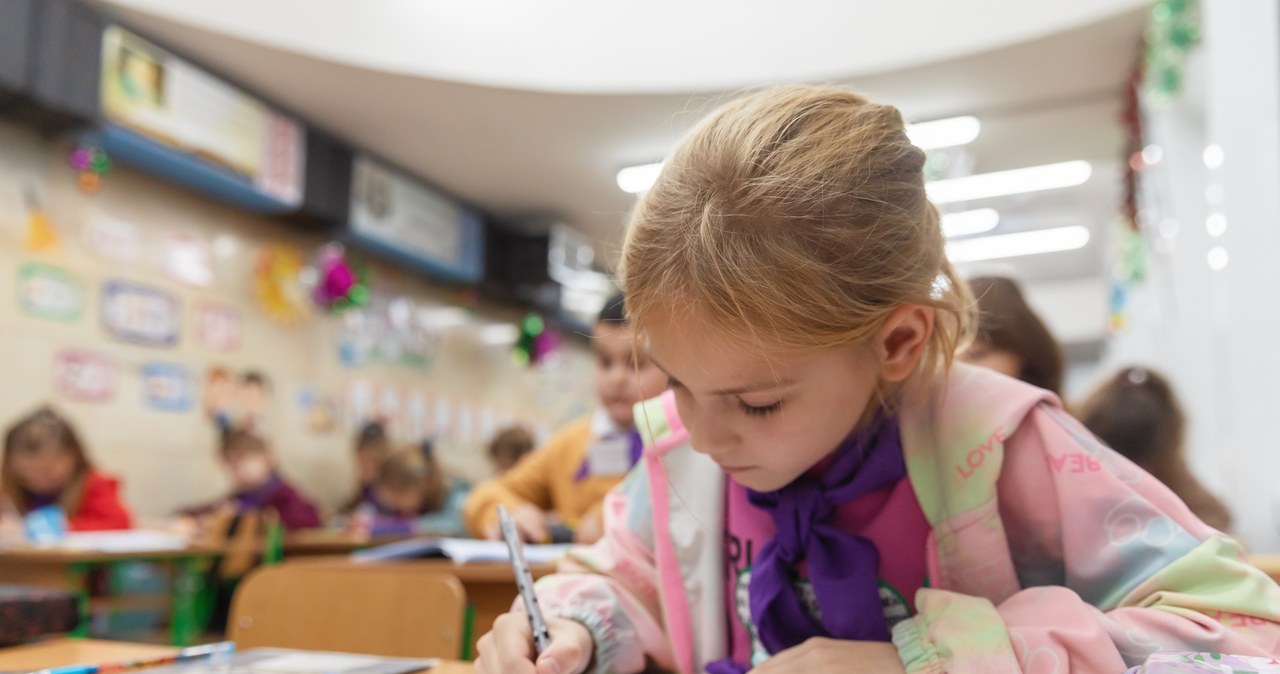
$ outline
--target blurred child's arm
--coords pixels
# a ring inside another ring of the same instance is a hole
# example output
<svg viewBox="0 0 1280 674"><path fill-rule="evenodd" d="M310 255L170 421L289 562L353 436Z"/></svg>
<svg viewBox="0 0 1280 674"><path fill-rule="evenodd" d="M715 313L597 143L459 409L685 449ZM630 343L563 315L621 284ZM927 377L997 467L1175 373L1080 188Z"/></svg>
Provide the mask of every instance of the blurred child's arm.
<svg viewBox="0 0 1280 674"><path fill-rule="evenodd" d="M1042 409L1033 412L1006 444L999 488L1001 517L1022 590L996 605L983 598L940 590L922 590L917 596L918 615L894 627L894 639L908 672L968 673L1049 671L1112 674L1141 663L1154 651L1203 651L1272 656L1280 653L1280 589L1264 574L1247 563L1239 545L1197 520L1168 489L1111 450L1097 444L1080 425L1057 410Z"/></svg>
<svg viewBox="0 0 1280 674"><path fill-rule="evenodd" d="M294 493L291 498L283 499L277 503L273 504L283 526L286 531L295 531L303 529L317 528L321 526L321 520L318 508L299 494Z"/></svg>
<svg viewBox="0 0 1280 674"><path fill-rule="evenodd" d="M561 567L561 572L541 579L537 584L539 602L547 615L577 620L592 632L595 649L595 672L631 674L645 670L648 661L667 671L675 667L668 639L663 628L658 593L658 574L654 559L654 541L648 482L642 470L633 472L605 498L605 535L593 546L574 549Z"/></svg>
<svg viewBox="0 0 1280 674"><path fill-rule="evenodd" d="M470 486L464 482L451 480L441 510L425 514L417 519L414 524L415 531L427 534L456 536L465 532L462 513L470 491Z"/></svg>
<svg viewBox="0 0 1280 674"><path fill-rule="evenodd" d="M463 515L467 529L475 536L484 537L487 531L497 520L497 507L503 505L512 512L523 506L532 506L541 511L552 510L551 487L552 475L555 470L573 470L558 465L558 459L563 453L560 448L563 443L554 440L547 445L526 455L519 463L504 475L482 484L474 489L466 503Z"/></svg>

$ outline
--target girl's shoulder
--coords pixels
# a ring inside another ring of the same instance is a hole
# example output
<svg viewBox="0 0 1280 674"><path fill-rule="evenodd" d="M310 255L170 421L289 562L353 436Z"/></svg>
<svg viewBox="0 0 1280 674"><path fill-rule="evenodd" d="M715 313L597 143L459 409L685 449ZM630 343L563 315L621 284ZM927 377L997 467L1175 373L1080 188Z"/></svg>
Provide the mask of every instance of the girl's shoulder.
<svg viewBox="0 0 1280 674"><path fill-rule="evenodd" d="M121 482L119 478L113 475L101 472L95 469L91 469L85 474L84 485L85 492L118 492Z"/></svg>

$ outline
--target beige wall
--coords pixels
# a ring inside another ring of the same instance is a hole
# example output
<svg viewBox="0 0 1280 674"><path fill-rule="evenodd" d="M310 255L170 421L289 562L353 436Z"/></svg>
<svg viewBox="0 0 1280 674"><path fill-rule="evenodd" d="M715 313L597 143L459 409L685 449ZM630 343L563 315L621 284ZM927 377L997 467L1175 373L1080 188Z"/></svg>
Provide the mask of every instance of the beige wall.
<svg viewBox="0 0 1280 674"><path fill-rule="evenodd" d="M555 367L525 368L514 366L505 347L485 347L465 328L445 332L433 367L426 369L377 364L348 369L337 357L341 318L315 314L297 327L283 327L261 311L253 292L251 269L263 245L285 241L311 254L324 239L233 208L119 165L105 178L102 191L92 198L81 193L66 159L69 145L47 142L24 129L0 122L0 378L0 420L4 425L42 402L52 401L76 423L99 466L123 478L126 498L143 518L157 518L184 504L215 497L228 488L214 458L214 434L198 407L182 413L159 412L144 405L139 368L147 361L177 362L188 368L199 385L210 366L260 369L271 379L273 388L266 424L284 473L326 508L333 508L351 489L350 437L355 420L344 419L338 430L327 434L310 431L297 400L303 388L313 387L340 400L356 382L426 396L433 421L436 399L449 400L451 432L440 440L442 458L455 470L474 479L486 474L480 418L525 420L544 431L583 411L590 400L590 359L581 341L568 339ZM102 327L98 303L102 285L106 279L124 279L159 286L182 297L185 330L174 348L150 348L114 341ZM65 269L77 277L85 290L86 312L77 322L63 323L25 316L17 301L17 267L31 259ZM54 387L54 355L66 348L89 349L111 357L118 367L116 399L104 405L62 400ZM210 242L217 236L231 236L236 252L214 258L216 284L203 290L180 285L163 272L159 242L172 233L186 233ZM142 260L125 266L91 252L82 240L84 223L103 215L134 223L142 234ZM215 352L196 342L192 307L200 299L236 306L241 316L243 344L232 353ZM460 291L437 287L392 268L374 267L375 287L425 304L456 305L464 302ZM30 254L23 245L27 220L21 192L28 183L36 187L63 241L59 250ZM480 321L518 320L520 314L481 306L472 317ZM469 417L475 422L464 428L459 422ZM475 414L458 416L464 406Z"/></svg>

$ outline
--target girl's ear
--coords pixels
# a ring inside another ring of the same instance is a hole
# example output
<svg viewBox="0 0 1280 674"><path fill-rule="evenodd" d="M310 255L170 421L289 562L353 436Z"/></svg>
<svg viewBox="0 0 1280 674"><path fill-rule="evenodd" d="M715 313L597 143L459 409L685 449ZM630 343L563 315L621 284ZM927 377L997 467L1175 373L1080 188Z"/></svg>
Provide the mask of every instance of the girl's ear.
<svg viewBox="0 0 1280 674"><path fill-rule="evenodd" d="M914 372L929 343L934 324L934 309L919 305L904 305L893 312L876 333L873 346L879 364L882 380L895 384L904 380Z"/></svg>

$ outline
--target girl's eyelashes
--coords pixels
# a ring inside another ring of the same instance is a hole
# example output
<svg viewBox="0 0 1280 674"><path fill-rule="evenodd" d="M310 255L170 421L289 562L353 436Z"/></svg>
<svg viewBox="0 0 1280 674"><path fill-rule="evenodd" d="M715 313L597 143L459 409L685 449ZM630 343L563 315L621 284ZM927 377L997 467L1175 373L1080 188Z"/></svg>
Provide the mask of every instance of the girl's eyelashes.
<svg viewBox="0 0 1280 674"><path fill-rule="evenodd" d="M767 405L757 406L759 405L750 405L739 399L739 406L743 412L751 416L766 417L780 410L782 406L782 399Z"/></svg>
<svg viewBox="0 0 1280 674"><path fill-rule="evenodd" d="M677 380L669 376L667 384L668 388L674 389L679 388L683 388L683 385Z"/></svg>

